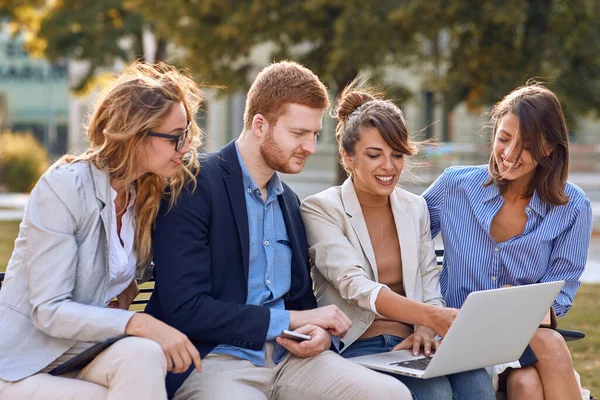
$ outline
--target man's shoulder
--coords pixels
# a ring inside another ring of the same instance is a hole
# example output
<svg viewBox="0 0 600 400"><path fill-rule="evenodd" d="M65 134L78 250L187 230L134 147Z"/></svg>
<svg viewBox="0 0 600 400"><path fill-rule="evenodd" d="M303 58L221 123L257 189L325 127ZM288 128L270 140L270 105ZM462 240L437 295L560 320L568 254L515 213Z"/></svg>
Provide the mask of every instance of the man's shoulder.
<svg viewBox="0 0 600 400"><path fill-rule="evenodd" d="M200 167L197 177L199 179L206 179L212 177L216 174L219 175L224 173L222 166L223 161L224 161L220 152L213 152L209 153L201 153L198 155L198 159Z"/></svg>

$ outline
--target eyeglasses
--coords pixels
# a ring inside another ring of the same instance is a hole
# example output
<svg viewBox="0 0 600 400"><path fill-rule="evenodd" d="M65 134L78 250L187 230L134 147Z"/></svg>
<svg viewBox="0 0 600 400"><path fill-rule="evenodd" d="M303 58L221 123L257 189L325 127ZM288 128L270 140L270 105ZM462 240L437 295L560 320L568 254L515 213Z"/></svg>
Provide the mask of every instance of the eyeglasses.
<svg viewBox="0 0 600 400"><path fill-rule="evenodd" d="M187 139L190 127L191 127L192 121L188 121L188 124L185 130L178 134L168 134L152 132L148 132L148 136L164 138L171 140L175 143L175 151L180 152L183 148Z"/></svg>

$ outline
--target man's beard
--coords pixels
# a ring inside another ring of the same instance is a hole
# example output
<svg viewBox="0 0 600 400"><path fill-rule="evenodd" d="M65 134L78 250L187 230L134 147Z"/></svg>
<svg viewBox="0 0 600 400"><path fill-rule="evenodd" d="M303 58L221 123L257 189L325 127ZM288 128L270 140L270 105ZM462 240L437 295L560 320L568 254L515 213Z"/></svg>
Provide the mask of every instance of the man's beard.
<svg viewBox="0 0 600 400"><path fill-rule="evenodd" d="M298 173L290 164L290 158L285 155L273 137L273 130L270 128L260 146L260 153L266 165L278 172L291 174Z"/></svg>

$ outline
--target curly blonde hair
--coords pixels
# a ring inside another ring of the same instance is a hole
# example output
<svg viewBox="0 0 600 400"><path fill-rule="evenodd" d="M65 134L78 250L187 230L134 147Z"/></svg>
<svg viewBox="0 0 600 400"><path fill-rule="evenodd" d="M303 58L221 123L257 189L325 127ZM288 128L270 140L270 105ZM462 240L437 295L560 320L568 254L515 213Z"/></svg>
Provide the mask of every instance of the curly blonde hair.
<svg viewBox="0 0 600 400"><path fill-rule="evenodd" d="M137 257L137 269L142 270L150 264L152 257L151 237L153 225L159 209L161 198L169 198L172 208L184 187L191 183L191 190L195 189L195 177L199 169L197 150L201 144L203 133L195 121L195 115L203 101L200 88L189 75L163 63L151 64L138 61L129 66L101 95L94 109L87 130L90 145L84 153L78 156L66 155L56 163L84 161L92 162L100 170L108 172L111 178L119 180L134 176L139 162L135 148L147 139L147 133L157 126L173 104L182 103L191 124L188 135L191 149L189 155L182 161L182 167L172 177L168 178L149 173L137 178L134 184L137 193L134 205L136 222L134 244ZM129 192L125 202L129 203Z"/></svg>

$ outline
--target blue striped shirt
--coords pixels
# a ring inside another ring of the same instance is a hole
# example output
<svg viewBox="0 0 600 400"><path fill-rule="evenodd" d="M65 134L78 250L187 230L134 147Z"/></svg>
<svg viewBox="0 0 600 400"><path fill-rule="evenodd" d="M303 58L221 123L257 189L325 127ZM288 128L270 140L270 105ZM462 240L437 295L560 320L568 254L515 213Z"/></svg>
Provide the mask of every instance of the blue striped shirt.
<svg viewBox="0 0 600 400"><path fill-rule="evenodd" d="M526 209L527 221L523 233L501 243L495 243L490 234L490 225L505 201L496 185L483 186L489 175L486 166L450 167L422 194L429 207L432 237L441 232L445 250L443 268L440 279L442 293L448 306L460 307L470 292L498 288L506 284L520 285L561 280L566 282L552 306L558 316L564 316L571 307L575 294L580 284L579 279L585 267L592 229L591 205L585 193L575 185L567 183L565 191L569 198L568 204L561 206L552 206L544 202L535 191Z"/></svg>

